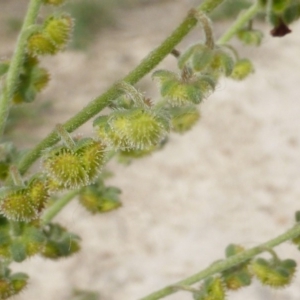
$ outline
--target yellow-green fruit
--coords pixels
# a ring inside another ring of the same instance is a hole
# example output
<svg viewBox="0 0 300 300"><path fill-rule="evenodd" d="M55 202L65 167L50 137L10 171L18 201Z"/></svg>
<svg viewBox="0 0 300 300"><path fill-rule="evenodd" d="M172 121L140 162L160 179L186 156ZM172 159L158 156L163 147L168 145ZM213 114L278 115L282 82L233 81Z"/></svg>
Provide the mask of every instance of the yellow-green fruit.
<svg viewBox="0 0 300 300"><path fill-rule="evenodd" d="M111 127L127 141L131 148L136 149L145 149L158 144L165 136L168 130L168 126L163 119L158 116L153 112L149 110L137 108L128 111L125 116L121 116L121 119L117 114L111 121ZM126 122L120 131L120 133L118 130L120 122Z"/></svg>
<svg viewBox="0 0 300 300"><path fill-rule="evenodd" d="M86 171L86 173L90 182L91 182L96 178L104 164L105 154L105 147L101 142L93 140L94 139L84 139L81 143L79 142L81 145L77 147L76 153L79 157L82 165Z"/></svg>
<svg viewBox="0 0 300 300"><path fill-rule="evenodd" d="M283 287L290 284L296 269L296 264L293 260L289 260L281 261L275 264L267 261L261 258L255 260L255 261L251 263L251 270L254 275L260 280L262 284L277 288Z"/></svg>
<svg viewBox="0 0 300 300"><path fill-rule="evenodd" d="M42 210L43 210L46 204L49 197L49 191L48 184L47 180L39 178L35 178L29 183L28 188L28 195L30 199L30 200L35 207L39 214Z"/></svg>
<svg viewBox="0 0 300 300"><path fill-rule="evenodd" d="M33 33L28 39L27 47L29 54L34 55L32 56L39 55L48 55L48 54L52 55L58 52L59 48L54 44L51 41L45 34L41 33Z"/></svg>
<svg viewBox="0 0 300 300"><path fill-rule="evenodd" d="M45 23L43 33L53 44L61 49L62 48L66 45L69 40L71 33L73 25L73 23L72 18L68 15L61 15L63 16L55 17L50 17Z"/></svg>
<svg viewBox="0 0 300 300"><path fill-rule="evenodd" d="M205 281L199 292L200 293L194 294L194 299L197 300L225 300L225 289L224 289L222 281L220 277L216 277L214 278L210 278Z"/></svg>
<svg viewBox="0 0 300 300"><path fill-rule="evenodd" d="M246 59L241 59L236 62L236 63L230 77L233 79L238 80L242 80L244 79L252 73L254 72L254 69L252 64L250 60Z"/></svg>
<svg viewBox="0 0 300 300"><path fill-rule="evenodd" d="M129 146L127 142L124 137L122 137L118 130L113 130L109 124L109 121L110 117L108 116L100 116L94 120L93 125L95 129L96 135L100 138L101 142L115 150L123 149L127 149ZM118 125L116 122L115 126L120 126L121 130L122 133L124 125L123 123L122 125L123 120L119 120L121 121ZM126 120L124 120L125 125L126 124Z"/></svg>
<svg viewBox="0 0 300 300"><path fill-rule="evenodd" d="M76 188L87 185L89 183L89 179L86 171L82 165L80 159L79 155L74 152L65 146L62 146L51 150L44 158L43 165L49 177L53 179L61 185L62 185L66 188Z"/></svg>
<svg viewBox="0 0 300 300"><path fill-rule="evenodd" d="M19 189L12 189L7 191L0 196L0 213L6 217L11 220L20 221L25 221L27 222L34 219L38 218L39 212L37 208L31 200L30 195L29 197L27 188L23 188Z"/></svg>

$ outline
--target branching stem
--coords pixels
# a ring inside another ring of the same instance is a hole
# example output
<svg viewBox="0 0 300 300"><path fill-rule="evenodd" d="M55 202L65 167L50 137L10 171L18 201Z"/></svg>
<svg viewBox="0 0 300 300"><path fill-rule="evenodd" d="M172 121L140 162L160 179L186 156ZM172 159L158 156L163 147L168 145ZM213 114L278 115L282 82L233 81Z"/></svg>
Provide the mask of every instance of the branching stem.
<svg viewBox="0 0 300 300"><path fill-rule="evenodd" d="M194 28L197 23L196 18L189 14L183 21L164 42L145 57L140 64L121 80L133 85L148 73L169 54L182 39ZM97 114L107 106L111 100L116 98L119 94L117 87L114 85L103 94L92 101L82 110L62 125L68 132L72 132ZM38 159L44 149L52 146L57 143L59 138L54 129L49 135L38 144L36 146L33 150L23 157L18 166L21 174L24 174L34 161ZM202 11L206 15L225 0L205 0L202 4L197 7L197 10Z"/></svg>
<svg viewBox="0 0 300 300"><path fill-rule="evenodd" d="M273 239L260 245L232 256L226 259L214 263L210 266L202 271L191 276L172 285L170 285L147 296L140 299L141 300L154 300L161 299L178 291L173 286L188 286L196 283L208 277L221 272L237 265L248 260L257 255L261 253L266 251L266 249L271 249L280 244L284 242L292 239L300 235L300 223L291 228L284 233Z"/></svg>
<svg viewBox="0 0 300 300"><path fill-rule="evenodd" d="M12 99L17 85L20 72L25 55L27 38L28 38L28 32L33 24L34 25L36 19L41 5L41 0L31 0L28 7L26 16L21 29L15 50L11 60L6 79L3 85L2 92L0 98L0 136L2 136L5 128L6 122L8 117Z"/></svg>

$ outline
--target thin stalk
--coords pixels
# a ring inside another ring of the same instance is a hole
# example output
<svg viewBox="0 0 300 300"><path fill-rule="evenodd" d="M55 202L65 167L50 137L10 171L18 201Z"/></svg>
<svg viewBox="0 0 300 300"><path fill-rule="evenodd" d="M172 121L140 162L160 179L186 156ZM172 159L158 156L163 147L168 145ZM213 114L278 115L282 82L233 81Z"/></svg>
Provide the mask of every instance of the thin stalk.
<svg viewBox="0 0 300 300"><path fill-rule="evenodd" d="M140 299L141 300L155 300L163 298L174 293L178 291L177 286L188 286L196 283L208 277L233 267L252 258L257 255L268 250L265 249L271 249L280 244L284 242L292 239L300 235L300 223L291 228L284 233L273 239L260 245L232 256L226 259L214 263L210 266L202 271L191 276L185 279L168 286L149 295Z"/></svg>
<svg viewBox="0 0 300 300"><path fill-rule="evenodd" d="M41 219L43 224L46 224L50 222L66 205L79 193L80 189L78 190L74 190L65 194L50 206L44 213Z"/></svg>
<svg viewBox="0 0 300 300"><path fill-rule="evenodd" d="M258 0L253 4L253 5L248 8L245 12L241 13L237 19L232 25L222 36L217 42L219 44L226 44L238 31L239 30L258 13L261 8L261 6Z"/></svg>
<svg viewBox="0 0 300 300"><path fill-rule="evenodd" d="M145 57L140 64L121 80L133 85L139 81L143 77L147 74L165 58L186 35L196 26L197 22L196 18L191 14L189 14L183 21L163 43ZM117 85L113 85L103 94L92 101L82 110L62 125L68 132L72 132L97 114L107 106L111 100L116 98L120 93L117 88ZM54 129L49 135L38 144L36 146L33 150L23 157L18 166L21 174L24 174L34 161L38 159L44 149L52 146L60 140ZM202 4L197 7L197 10L201 11L207 14L224 1L225 0L205 0Z"/></svg>
<svg viewBox="0 0 300 300"><path fill-rule="evenodd" d="M2 93L0 99L0 136L2 136L4 131L9 112L10 107L14 92L17 85L21 67L25 56L26 46L28 35L28 31L30 27L34 24L38 14L41 4L41 0L31 0L28 7L27 12L19 36L15 50L11 60L6 79L3 85Z"/></svg>

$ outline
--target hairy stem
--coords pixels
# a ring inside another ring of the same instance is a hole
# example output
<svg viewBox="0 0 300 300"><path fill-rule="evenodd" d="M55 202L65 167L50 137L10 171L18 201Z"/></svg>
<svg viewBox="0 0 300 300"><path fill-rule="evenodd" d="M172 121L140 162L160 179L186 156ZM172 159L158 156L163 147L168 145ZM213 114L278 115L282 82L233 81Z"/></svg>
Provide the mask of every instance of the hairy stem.
<svg viewBox="0 0 300 300"><path fill-rule="evenodd" d="M241 13L237 19L232 25L222 36L218 41L217 43L220 44L224 44L228 42L238 31L258 13L261 7L261 6L258 0L253 4L253 5L248 8L245 12Z"/></svg>
<svg viewBox="0 0 300 300"><path fill-rule="evenodd" d="M142 60L142 62L126 76L120 81L124 81L132 85L139 81L143 77L147 74L165 58L186 35L194 28L197 23L196 19L193 15L189 14L183 21L163 43ZM107 106L111 100L116 98L120 93L115 84L103 94L92 101L81 111L62 125L68 132L72 132L97 114ZM23 157L18 166L21 174L24 174L34 161L38 159L42 151L58 142L59 137L54 130L31 151ZM197 7L197 10L201 11L207 14L224 1L225 0L205 0L202 4Z"/></svg>
<svg viewBox="0 0 300 300"><path fill-rule="evenodd" d="M41 219L42 219L42 223L45 224L49 223L68 203L76 196L77 196L80 191L80 189L78 190L74 190L70 192L67 193L61 197L48 208L44 213Z"/></svg>
<svg viewBox="0 0 300 300"><path fill-rule="evenodd" d="M284 233L273 239L260 245L232 256L226 259L214 263L210 266L202 271L191 276L185 279L168 286L149 295L140 299L141 300L155 300L163 298L174 293L178 291L178 286L188 286L196 283L208 277L221 272L237 265L248 260L257 255L268 250L265 249L271 249L276 246L284 242L292 239L300 235L300 223L291 228Z"/></svg>
<svg viewBox="0 0 300 300"><path fill-rule="evenodd" d="M34 24L38 14L41 4L41 0L31 0L29 4L25 18L22 26L14 53L12 57L7 75L3 87L0 99L0 136L2 136L4 131L10 108L15 89L17 85L21 67L25 56L27 37L28 39L28 31L30 28L30 26Z"/></svg>

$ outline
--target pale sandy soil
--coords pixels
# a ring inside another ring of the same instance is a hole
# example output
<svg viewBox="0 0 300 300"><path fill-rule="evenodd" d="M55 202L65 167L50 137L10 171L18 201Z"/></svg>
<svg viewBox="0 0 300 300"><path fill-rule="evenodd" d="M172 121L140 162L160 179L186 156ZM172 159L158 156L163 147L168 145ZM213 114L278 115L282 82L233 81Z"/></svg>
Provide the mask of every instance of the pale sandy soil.
<svg viewBox="0 0 300 300"><path fill-rule="evenodd" d="M223 79L214 94L200 105L203 118L194 129L183 136L173 135L164 150L126 167L113 162L109 166L117 175L109 182L122 188L123 208L110 214L91 217L74 201L57 219L69 229L82 237L82 251L71 258L54 262L35 257L21 264L15 264L13 269L27 271L31 278L29 288L14 300L67 300L73 288L89 289L99 291L101 300L134 300L168 284L178 281L206 267L212 262L223 257L225 247L230 243L239 243L251 247L276 236L292 225L294 212L299 209L300 187L300 112L299 73L300 23L292 27L294 33L280 40L269 37L267 31L263 45L258 49L239 47L241 55L253 59L257 73L242 83ZM91 49L86 53L68 51L53 58L47 58L44 62L51 70L53 78L52 83L39 101L53 100L53 106L43 116L43 122L39 126L27 124L14 135L19 143L27 145L42 138L56 123L65 121L93 98L100 94L115 80L120 78L128 72L152 49L159 44L184 16L190 5L190 1L169 1L162 3L157 2L152 5L136 8L119 15L118 28L104 31L99 35ZM300 296L300 278L299 273L290 287L276 291L263 287L257 282L250 287L229 295L232 300L245 299L268 300L298 300ZM284 258L293 258L300 264L300 255L294 246L287 244L278 248L278 253ZM155 87L149 78L139 84L150 97L158 94ZM187 38L180 49L201 36L200 28ZM9 55L12 48L12 39L10 43L0 44L1 55ZM179 293L165 299L180 300L192 299L188 293ZM174 58L169 57L159 66L174 69ZM91 134L92 128L91 121L77 132ZM35 136L24 139L19 138L29 130L35 130Z"/></svg>

